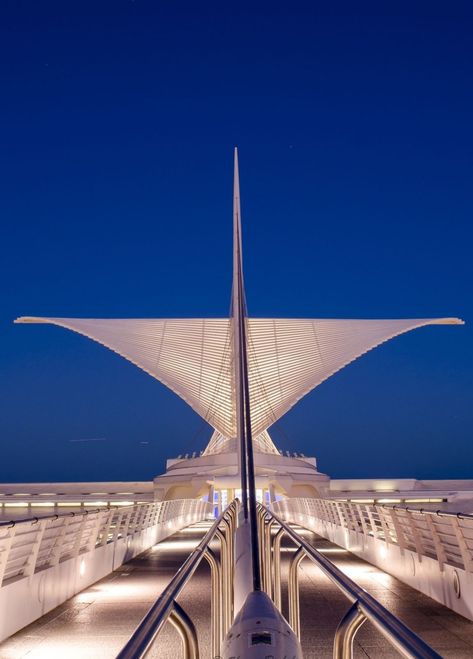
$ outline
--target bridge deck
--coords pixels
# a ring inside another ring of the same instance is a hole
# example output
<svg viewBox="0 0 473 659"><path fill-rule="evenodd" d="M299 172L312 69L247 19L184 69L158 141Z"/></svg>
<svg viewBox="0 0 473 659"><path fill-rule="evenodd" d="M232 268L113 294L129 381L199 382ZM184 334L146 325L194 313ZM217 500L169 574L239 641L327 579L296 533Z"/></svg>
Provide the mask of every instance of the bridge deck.
<svg viewBox="0 0 473 659"><path fill-rule="evenodd" d="M171 537L156 550L151 550L133 560L111 575L85 590L0 645L0 659L64 659L112 659L202 534L203 525L197 525ZM307 539L324 552L356 581L414 629L443 656L449 659L465 659L473 656L473 624L383 572L306 530ZM301 617L302 639L305 659L331 658L334 632L339 620L348 607L348 601L307 558L301 565ZM209 569L206 564L201 566L180 600L197 625L203 659L209 657L209 628L210 604ZM376 659L399 656L370 624L366 622L357 635L355 657ZM178 634L168 625L160 636L159 644L150 655L158 659L175 659L180 656ZM283 570L285 575L291 551L290 543L283 545ZM283 587L283 602L288 601Z"/></svg>
<svg viewBox="0 0 473 659"><path fill-rule="evenodd" d="M372 565L311 532L301 529L307 540L321 551L350 577L408 625L441 655L449 659L465 659L473 657L473 623ZM346 612L348 600L307 557L301 564L300 596L302 641L305 659L331 659L335 629L342 616ZM365 622L355 637L355 658L386 659L400 656L369 622ZM283 602L287 602L287 595L283 587Z"/></svg>

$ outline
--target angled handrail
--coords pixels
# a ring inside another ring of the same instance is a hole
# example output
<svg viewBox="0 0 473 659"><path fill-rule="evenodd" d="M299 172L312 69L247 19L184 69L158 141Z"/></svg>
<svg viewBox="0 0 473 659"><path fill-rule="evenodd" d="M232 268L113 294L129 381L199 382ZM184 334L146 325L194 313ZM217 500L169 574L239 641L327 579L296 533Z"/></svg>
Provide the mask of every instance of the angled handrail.
<svg viewBox="0 0 473 659"><path fill-rule="evenodd" d="M403 656L411 658L428 659L441 658L437 653L406 625L382 605L366 591L359 586L322 554L313 547L293 529L265 506L260 506L263 511L277 522L284 531L305 553L354 604L349 610L337 628L334 645L334 658L349 657L354 635L364 620L368 619ZM298 560L302 557L297 554Z"/></svg>
<svg viewBox="0 0 473 659"><path fill-rule="evenodd" d="M115 659L139 659L145 656L151 648L154 641L166 622L172 616L176 617L176 610L182 619L184 613L180 606L176 606L176 599L192 577L210 546L211 541L218 535L219 528L223 521L229 519L234 521L234 515L237 511L238 501L234 500L217 519L196 547L187 558L171 580L168 585L148 611L126 644ZM186 630L185 644L190 643L194 646L195 630L190 619L186 618L186 626L181 627L181 631ZM198 648L191 656L198 657Z"/></svg>

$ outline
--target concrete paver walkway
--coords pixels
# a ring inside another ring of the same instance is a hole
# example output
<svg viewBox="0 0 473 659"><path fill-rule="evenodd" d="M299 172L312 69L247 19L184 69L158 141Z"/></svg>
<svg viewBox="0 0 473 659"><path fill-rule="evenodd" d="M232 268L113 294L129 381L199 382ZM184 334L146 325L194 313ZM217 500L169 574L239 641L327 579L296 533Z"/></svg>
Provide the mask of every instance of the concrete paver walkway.
<svg viewBox="0 0 473 659"><path fill-rule="evenodd" d="M202 523L180 532L124 565L118 570L96 583L0 644L0 659L112 659L124 645L140 621L210 525ZM180 602L196 624L202 649L201 653L202 659L209 656L210 582L210 570L204 560L183 593ZM163 659L176 659L180 656L181 640L171 625L166 625L149 657Z"/></svg>
<svg viewBox="0 0 473 659"><path fill-rule="evenodd" d="M372 565L311 532L303 529L304 536L311 544L321 551L343 571L404 622L442 656L448 659L473 659L473 623ZM301 639L305 659L331 659L335 629L350 604L348 600L317 567L313 562L306 558L300 564L301 628ZM387 659L400 656L376 629L366 621L355 636L355 658ZM289 550L292 546L288 541L284 546ZM287 602L287 594L283 592L283 602ZM287 570L289 559L285 560Z"/></svg>

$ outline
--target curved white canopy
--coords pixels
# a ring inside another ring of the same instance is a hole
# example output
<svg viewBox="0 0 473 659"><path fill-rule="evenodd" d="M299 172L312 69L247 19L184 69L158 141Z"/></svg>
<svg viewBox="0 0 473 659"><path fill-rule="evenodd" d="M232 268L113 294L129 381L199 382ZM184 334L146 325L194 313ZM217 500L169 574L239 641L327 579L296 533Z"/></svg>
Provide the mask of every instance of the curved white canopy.
<svg viewBox="0 0 473 659"><path fill-rule="evenodd" d="M98 342L119 354L160 381L186 401L197 413L226 438L236 438L235 399L233 388L233 347L231 337L231 321L227 319L87 319L22 317L14 321L20 323L49 323L72 330ZM368 351L386 341L411 330L428 325L447 324L463 324L458 318L395 320L285 319L264 319L248 318L247 322L249 379L253 438L259 435L281 417L301 398L336 372Z"/></svg>

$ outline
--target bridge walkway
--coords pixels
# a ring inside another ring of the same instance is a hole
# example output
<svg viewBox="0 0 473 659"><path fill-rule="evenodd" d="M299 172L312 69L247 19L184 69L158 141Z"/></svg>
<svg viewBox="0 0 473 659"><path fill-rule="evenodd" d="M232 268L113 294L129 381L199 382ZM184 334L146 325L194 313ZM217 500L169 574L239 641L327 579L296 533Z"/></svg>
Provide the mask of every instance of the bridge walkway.
<svg viewBox="0 0 473 659"><path fill-rule="evenodd" d="M0 659L112 659L124 645L140 621L188 555L211 526L203 521L177 533L125 564L108 576L84 590L38 620L0 644ZM202 659L209 656L210 638L209 622L210 616L210 570L204 560L183 593L184 600L179 600L196 624L202 649ZM168 623L159 637L159 647L148 655L153 659L179 659L181 642L176 631Z"/></svg>
<svg viewBox="0 0 473 659"><path fill-rule="evenodd" d="M205 524L197 524L176 534L123 566L112 574L86 589L0 645L0 659L113 659L148 609L209 526ZM309 531L300 529L308 541L322 551L343 570L404 621L447 659L464 659L473 657L473 624L382 571ZM304 659L328 659L332 657L332 646L335 629L349 602L310 560L306 559L300 565L301 623ZM209 658L210 583L208 566L203 562L184 592L181 602L196 624L203 659ZM367 621L356 636L355 657L381 659L399 656ZM167 625L159 638L159 642L150 656L154 659L176 659L181 656L180 641L172 626ZM282 545L283 603L287 603L286 576L292 549L290 542L286 540Z"/></svg>
<svg viewBox="0 0 473 659"><path fill-rule="evenodd" d="M471 659L473 655L473 623L374 566L310 531L294 527L303 534L306 540L324 554L351 578L405 623L446 659ZM305 558L299 568L300 574L301 639L305 659L332 659L334 633L338 623L348 607L348 600L317 567L311 560ZM356 635L354 656L363 659L394 659L400 656L373 626L367 620ZM292 548L290 542L282 543L286 559L282 564L282 604L287 603L287 571ZM283 608L283 612L287 617L287 608Z"/></svg>

